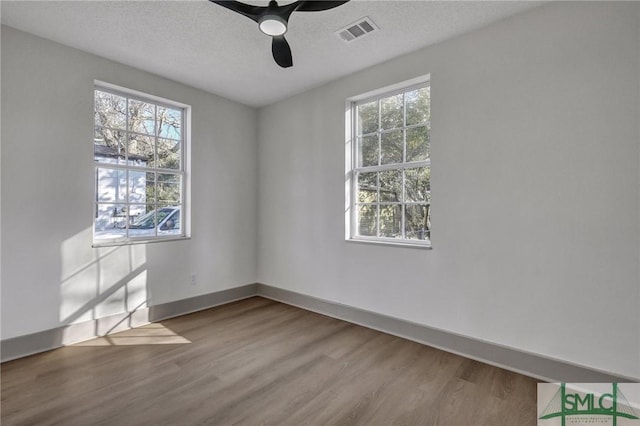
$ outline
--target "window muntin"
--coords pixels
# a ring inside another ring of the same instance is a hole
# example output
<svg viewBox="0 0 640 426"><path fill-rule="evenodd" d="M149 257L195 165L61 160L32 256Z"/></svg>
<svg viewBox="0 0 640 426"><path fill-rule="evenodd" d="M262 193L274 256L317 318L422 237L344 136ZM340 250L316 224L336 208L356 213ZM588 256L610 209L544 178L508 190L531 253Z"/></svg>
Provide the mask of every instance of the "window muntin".
<svg viewBox="0 0 640 426"><path fill-rule="evenodd" d="M185 108L166 102L160 102L122 91L96 86L94 90L94 126L95 210L93 230L94 245L103 245L160 240L185 237L184 221L180 221L179 217L184 215L185 171Z"/></svg>
<svg viewBox="0 0 640 426"><path fill-rule="evenodd" d="M351 200L351 225L350 238L356 240L375 241L430 246L431 219L430 154L430 87L429 82L352 103L352 138L353 142Z"/></svg>

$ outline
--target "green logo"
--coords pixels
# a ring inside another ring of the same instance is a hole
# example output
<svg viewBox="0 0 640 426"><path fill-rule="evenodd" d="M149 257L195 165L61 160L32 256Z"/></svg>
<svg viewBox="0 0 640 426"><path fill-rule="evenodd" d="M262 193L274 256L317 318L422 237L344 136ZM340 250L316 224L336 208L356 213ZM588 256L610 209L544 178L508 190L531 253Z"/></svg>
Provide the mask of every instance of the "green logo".
<svg viewBox="0 0 640 426"><path fill-rule="evenodd" d="M601 416L608 416L612 421L613 426L617 426L617 422L618 418L624 418L634 420L639 420L639 418L625 397L620 390L617 383L612 383L612 388L611 392L599 394L593 393L577 392L567 388L563 382L538 419L545 420L558 417L561 419L561 425L565 426L567 417L576 416L583 416L586 422L594 422L591 420L586 420L586 417Z"/></svg>

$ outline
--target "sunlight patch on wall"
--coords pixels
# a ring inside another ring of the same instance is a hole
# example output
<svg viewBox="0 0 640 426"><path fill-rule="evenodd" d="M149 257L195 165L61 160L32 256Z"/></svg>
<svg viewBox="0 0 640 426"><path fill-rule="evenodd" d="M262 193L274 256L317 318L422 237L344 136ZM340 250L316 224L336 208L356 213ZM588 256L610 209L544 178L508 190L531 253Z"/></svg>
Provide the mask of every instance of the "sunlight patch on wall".
<svg viewBox="0 0 640 426"><path fill-rule="evenodd" d="M91 248L92 228L89 227L63 242L61 246L61 279L59 320L64 324L69 324L94 320L101 317L134 311L147 306L146 246L142 245L131 245L115 247Z"/></svg>

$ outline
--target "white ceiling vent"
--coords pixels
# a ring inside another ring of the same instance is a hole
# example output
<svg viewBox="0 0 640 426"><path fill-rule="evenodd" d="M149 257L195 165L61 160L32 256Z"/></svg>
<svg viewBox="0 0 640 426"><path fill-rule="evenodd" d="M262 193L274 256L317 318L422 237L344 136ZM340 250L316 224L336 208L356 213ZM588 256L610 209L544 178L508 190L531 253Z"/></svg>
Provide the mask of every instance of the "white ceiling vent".
<svg viewBox="0 0 640 426"><path fill-rule="evenodd" d="M379 29L371 19L367 17L364 17L349 25L335 32L339 38L346 42L350 42L356 39L364 36Z"/></svg>

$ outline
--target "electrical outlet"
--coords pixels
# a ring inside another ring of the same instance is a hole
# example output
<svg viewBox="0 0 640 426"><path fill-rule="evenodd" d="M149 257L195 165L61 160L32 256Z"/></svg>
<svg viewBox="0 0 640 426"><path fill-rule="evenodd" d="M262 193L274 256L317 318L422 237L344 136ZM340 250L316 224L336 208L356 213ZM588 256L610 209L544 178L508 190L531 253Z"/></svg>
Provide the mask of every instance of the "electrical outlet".
<svg viewBox="0 0 640 426"><path fill-rule="evenodd" d="M192 285L196 285L197 284L196 275L197 274L191 274L191 280L190 284Z"/></svg>

